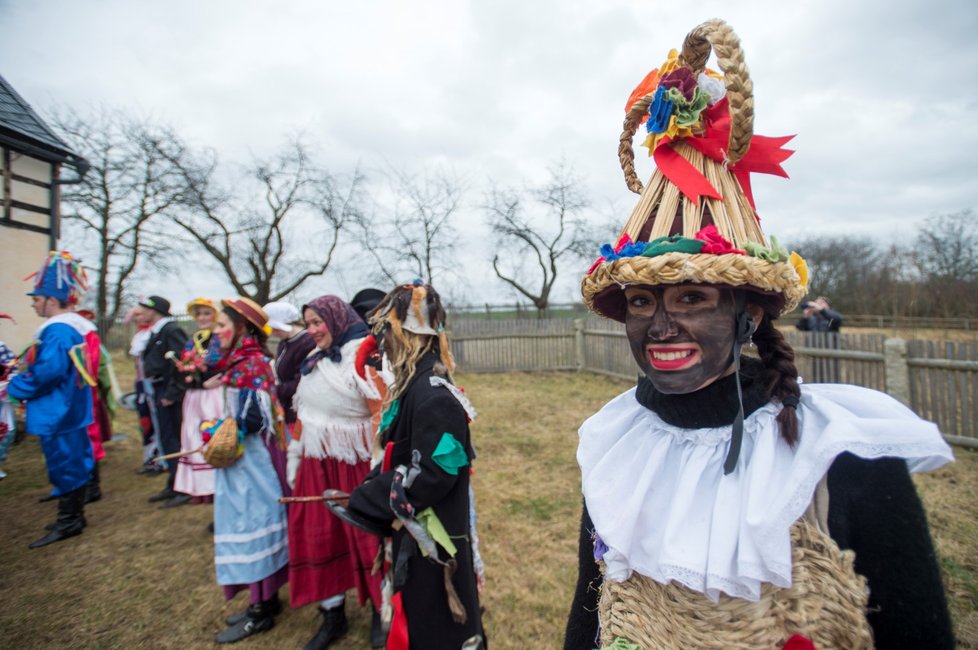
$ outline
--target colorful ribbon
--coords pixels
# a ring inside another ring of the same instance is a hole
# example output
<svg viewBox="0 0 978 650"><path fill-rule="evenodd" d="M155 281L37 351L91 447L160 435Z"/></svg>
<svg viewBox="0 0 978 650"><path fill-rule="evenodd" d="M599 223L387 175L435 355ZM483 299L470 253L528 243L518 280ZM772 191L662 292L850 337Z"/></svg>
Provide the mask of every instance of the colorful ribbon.
<svg viewBox="0 0 978 650"><path fill-rule="evenodd" d="M754 135L748 150L741 160L728 167L739 182L751 206L755 207L750 182L750 173L764 173L788 177L781 164L795 152L782 147L795 136L770 137ZM670 146L675 140L671 138L662 138L656 143L653 155L657 166L667 178L677 186L695 205L699 205L699 197L704 196L719 199L723 196L697 169ZM705 128L702 136L691 135L681 139L708 158L721 163L726 160L726 150L729 145L731 122L727 99L725 98L715 105L704 110L702 114Z"/></svg>

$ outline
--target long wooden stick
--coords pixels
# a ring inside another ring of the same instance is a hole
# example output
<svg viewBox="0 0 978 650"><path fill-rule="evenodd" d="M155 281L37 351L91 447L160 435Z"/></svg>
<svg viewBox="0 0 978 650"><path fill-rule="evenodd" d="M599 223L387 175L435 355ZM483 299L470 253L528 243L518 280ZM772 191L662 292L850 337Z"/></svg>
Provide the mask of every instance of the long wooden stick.
<svg viewBox="0 0 978 650"><path fill-rule="evenodd" d="M163 460L169 460L188 456L197 453L203 452L204 448L203 446L193 450L186 450L156 457L152 459L152 462L157 462Z"/></svg>
<svg viewBox="0 0 978 650"><path fill-rule="evenodd" d="M284 497L279 498L278 502L283 504L294 503L325 502L328 501L349 501L349 495L345 495L327 496L319 495L317 496L306 496Z"/></svg>

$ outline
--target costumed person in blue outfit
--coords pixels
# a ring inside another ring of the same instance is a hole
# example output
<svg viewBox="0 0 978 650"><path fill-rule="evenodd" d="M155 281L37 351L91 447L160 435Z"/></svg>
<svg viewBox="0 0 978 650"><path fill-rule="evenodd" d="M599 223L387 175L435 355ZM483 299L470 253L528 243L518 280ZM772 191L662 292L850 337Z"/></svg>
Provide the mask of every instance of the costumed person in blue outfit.
<svg viewBox="0 0 978 650"><path fill-rule="evenodd" d="M445 330L445 313L435 288L418 281L395 288L377 306L371 321L383 350L384 365L390 382L377 438L380 458L364 482L349 495L348 508L329 500L329 508L348 523L390 540L390 562L385 580L385 622L389 622L388 650L476 650L487 646L481 619L471 513L470 470L475 454L471 444L469 422L476 414L467 398L452 381L454 364Z"/></svg>
<svg viewBox="0 0 978 650"><path fill-rule="evenodd" d="M792 351L773 321L792 310L806 292L807 264L762 233L749 192L750 171L780 172L786 138L752 137L752 91L739 40L727 24L715 19L696 27L662 67L650 74L629 101L621 148L622 165L630 188L642 194L615 247L607 245L582 282L582 293L589 310L622 323L641 376L637 385L612 400L581 426L578 450L584 505L579 541L579 579L566 630L565 650L728 648L768 650L790 648L847 649L953 648L954 643L940 572L923 509L909 472L934 470L953 458L937 427L886 394L855 386L800 384ZM630 139L641 122L647 122L657 168L645 189L635 176ZM703 69L712 48L724 69L724 76ZM757 353L740 358L745 346Z"/></svg>
<svg viewBox="0 0 978 650"><path fill-rule="evenodd" d="M47 319L37 332L34 341L21 357L19 371L9 382L8 396L26 403L26 431L39 437L50 481L59 491L57 520L46 535L30 544L30 548L39 548L81 533L85 525L83 511L87 485L94 467L93 453L87 430L93 416L91 385L84 377L86 365L84 358L85 342L83 333L90 330L91 324L71 310L86 287L85 270L66 252L52 252L37 274L34 288L30 293L36 315Z"/></svg>
<svg viewBox="0 0 978 650"><path fill-rule="evenodd" d="M218 462L205 452L205 457L215 467L214 496L214 534L217 581L224 589L225 597L230 600L238 591L249 589L251 604L247 609L228 618L228 628L216 635L217 643L232 643L273 628L275 615L283 608L277 592L288 580L287 508L278 499L291 493L286 483L285 428L284 415L274 394L274 375L266 346L268 317L259 305L249 299L240 297L223 301L214 332L223 353L221 359L212 369L218 373L204 382L204 388L223 387L225 416L236 421L238 459L228 466ZM218 434L211 440L206 429L203 438L210 445L215 444Z"/></svg>

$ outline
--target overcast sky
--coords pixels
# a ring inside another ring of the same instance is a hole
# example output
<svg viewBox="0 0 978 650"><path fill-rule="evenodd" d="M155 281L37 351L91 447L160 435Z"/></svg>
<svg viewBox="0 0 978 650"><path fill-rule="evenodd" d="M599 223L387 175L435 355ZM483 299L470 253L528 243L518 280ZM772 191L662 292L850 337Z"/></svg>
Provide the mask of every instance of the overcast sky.
<svg viewBox="0 0 978 650"><path fill-rule="evenodd" d="M766 135L798 134L791 146L798 151L785 165L791 179L754 176L755 196L766 232L787 240L817 233L868 235L888 241L909 235L923 218L975 206L978 141L978 3L964 0L796 0L792 2L644 2L617 0L526 0L361 2L214 0L172 0L167 2L0 0L0 72L42 114L60 104L82 111L101 104L119 107L169 123L194 144L215 148L222 160L243 162L275 150L291 132L305 131L330 169L448 167L470 180L468 203L456 226L467 235L467 256L481 265L482 272L469 272L472 302L512 298L488 272L480 202L488 178L509 186L544 180L548 165L562 156L584 177L595 207L594 220L603 220L615 205L622 225L637 198L625 189L616 154L625 98L640 79L699 22L716 16L727 20L740 35L755 87L755 132ZM160 288L178 301L198 293L231 293L229 284L185 274ZM306 292L356 290L349 271L311 285ZM556 300L574 300L579 274L568 268ZM653 167L643 156L640 176L646 180Z"/></svg>

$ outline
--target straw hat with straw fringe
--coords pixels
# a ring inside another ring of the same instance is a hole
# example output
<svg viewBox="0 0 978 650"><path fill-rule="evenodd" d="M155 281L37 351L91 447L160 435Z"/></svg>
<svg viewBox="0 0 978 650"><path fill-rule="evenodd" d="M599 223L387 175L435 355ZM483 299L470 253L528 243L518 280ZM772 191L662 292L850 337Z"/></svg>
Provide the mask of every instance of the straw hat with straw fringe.
<svg viewBox="0 0 978 650"><path fill-rule="evenodd" d="M768 240L761 229L750 188L749 173L760 172L786 176L780 164L794 152L781 148L793 136L774 138L753 135L753 87L736 33L722 20L710 20L688 33L681 52L673 50L664 65L650 73L630 96L619 146L619 157L628 188L641 195L615 246L607 245L582 282L582 294L589 309L608 318L624 321L624 288L630 285L697 283L745 288L780 297L782 314L793 309L806 292L807 267L802 257L784 250L773 237ZM648 184L644 186L635 173L632 139L641 122L645 122L649 133L646 142L657 166ZM712 50L716 53L722 75L704 67Z"/></svg>

